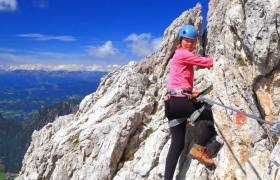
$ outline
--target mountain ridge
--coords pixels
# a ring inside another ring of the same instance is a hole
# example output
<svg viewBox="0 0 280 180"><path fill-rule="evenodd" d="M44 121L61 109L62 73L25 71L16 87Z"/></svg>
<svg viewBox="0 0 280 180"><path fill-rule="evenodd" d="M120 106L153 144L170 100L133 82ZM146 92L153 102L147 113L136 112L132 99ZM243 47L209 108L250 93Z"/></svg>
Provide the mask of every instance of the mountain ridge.
<svg viewBox="0 0 280 180"><path fill-rule="evenodd" d="M138 63L130 63L108 74L101 82L96 92L85 97L79 106L77 113L60 117L32 135L32 142L25 156L20 174L17 179L59 179L63 180L74 179L84 180L91 179L105 180L110 179L118 180L129 179L148 179L155 180L163 178L166 157L170 143L168 126L164 113L164 100L169 63L178 42L177 31L184 24L194 24L200 31L202 22L201 11L201 4L183 13L165 30L163 40L159 49ZM273 96L273 92L279 92L279 73L271 75L271 70L278 69L280 56L279 39L274 38L277 34L279 21L275 16L279 7L272 1L249 0L245 2L225 0L218 1L211 0L209 4L207 35L203 38L199 38L195 53L203 53L214 58L215 62L213 70L201 69L196 70L196 90L200 90L212 83L215 89L207 96L224 104L230 105L256 115L272 113L275 118L280 117L276 107L280 97ZM234 122L234 114L221 108L213 106L215 128L218 133L217 141L222 142L223 146L215 159L217 168L211 171L197 161L183 153L176 171L177 179L263 179L280 178L279 170L280 158L279 160L280 144L277 138L270 133L269 127L265 127L253 120L247 121L241 128ZM259 19L264 11L266 15ZM266 56L269 51L271 56Z"/></svg>
<svg viewBox="0 0 280 180"><path fill-rule="evenodd" d="M55 71L98 71L111 71L120 67L121 66L116 64L110 65L88 65L68 64L53 64L55 65L47 64L20 64L18 65L9 65L1 67L0 66L0 70L5 71L14 71L18 70L35 71L48 71L46 72Z"/></svg>

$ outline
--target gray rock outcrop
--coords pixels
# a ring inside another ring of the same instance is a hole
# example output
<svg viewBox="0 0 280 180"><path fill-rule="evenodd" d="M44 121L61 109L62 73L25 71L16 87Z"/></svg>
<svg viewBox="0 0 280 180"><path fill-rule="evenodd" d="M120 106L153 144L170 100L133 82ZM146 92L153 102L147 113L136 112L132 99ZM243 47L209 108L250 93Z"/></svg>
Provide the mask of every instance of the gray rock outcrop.
<svg viewBox="0 0 280 180"><path fill-rule="evenodd" d="M77 113L61 117L45 126L42 130L33 132L32 142L25 156L20 174L17 180L33 180L42 179L65 180L99 180L148 179L152 180L163 179L165 160L170 143L167 121L164 115L164 99L168 69L168 65L178 42L177 35L178 30L181 25L191 23L200 29L202 21L200 4L181 15L166 29L162 43L158 50L138 63L133 62L111 73L103 78L97 91L83 99ZM244 111L258 115L274 122L279 116L279 80L280 42L279 37L280 27L279 12L280 4L278 0L269 0L265 1L255 0L240 1L234 0L210 0L209 7L207 33L204 39L199 39L196 49L197 53L203 53L214 58L215 62L213 70L203 69L198 69L196 73L196 88L201 89L210 84L214 84L214 91L208 96L224 104L233 106ZM280 179L279 169L280 164L279 153L280 145L277 138L271 134L268 127L260 124L253 120L248 120L243 126L238 126L234 121L234 114L221 108L213 106L216 129L219 135L218 141L225 143L215 159L218 168L212 171L206 168L196 160L191 160L187 157L183 158L177 169L177 179L184 179Z"/></svg>

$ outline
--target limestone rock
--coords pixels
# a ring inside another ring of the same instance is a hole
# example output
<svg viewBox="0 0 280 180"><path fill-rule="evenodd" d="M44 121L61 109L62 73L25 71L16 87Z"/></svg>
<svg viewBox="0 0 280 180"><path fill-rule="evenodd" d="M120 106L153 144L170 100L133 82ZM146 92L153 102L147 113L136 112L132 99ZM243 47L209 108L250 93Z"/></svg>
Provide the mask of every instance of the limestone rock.
<svg viewBox="0 0 280 180"><path fill-rule="evenodd" d="M47 179L60 180L99 180L116 179L135 180L148 179L152 180L163 179L165 160L170 143L167 121L164 115L164 99L169 63L178 42L177 33L180 26L192 22L200 31L202 22L200 3L197 6L181 15L165 30L163 40L159 49L138 63L132 62L104 77L97 91L87 97L82 101L76 114L62 117L46 126L40 131L33 134L32 141L24 160L22 169L17 180ZM215 63L213 70L203 69L198 69L196 73L196 88L200 90L210 84L214 84L214 91L208 96L222 103L233 106L246 112L264 116L270 115L279 116L278 102L279 86L278 70L280 58L278 24L280 24L277 14L279 10L279 2L275 0L260 1L256 0L239 1L235 0L211 0L209 6L207 34L205 39L199 39L196 49L196 53L201 53L205 50L206 55L214 57ZM254 120L249 120L240 128L234 121L234 114L221 108L213 106L218 138L224 145L215 159L217 166L216 170L210 171L197 161L183 154L177 169L177 179L224 179L270 179L274 177L279 178L279 142L275 145L278 139L270 134L268 127L263 127ZM203 50L202 40L205 46Z"/></svg>
<svg viewBox="0 0 280 180"><path fill-rule="evenodd" d="M279 2L273 1L261 1L257 0L237 1L222 0L220 1L212 0L209 5L208 22L206 44L206 54L215 58L214 76L213 81L214 87L213 98L224 104L231 105L246 112L261 116L270 120L277 120L279 113L277 109L278 97L273 95L273 91L277 91L277 87L273 86L279 81L276 77L279 67L280 51L279 26ZM234 118L234 114L214 106L216 126L225 143L217 158L217 167L212 178L225 179L272 179L267 177L266 169L269 168L271 151L275 144L275 142L269 130L266 126L263 127L254 120L249 120L241 127L237 126Z"/></svg>

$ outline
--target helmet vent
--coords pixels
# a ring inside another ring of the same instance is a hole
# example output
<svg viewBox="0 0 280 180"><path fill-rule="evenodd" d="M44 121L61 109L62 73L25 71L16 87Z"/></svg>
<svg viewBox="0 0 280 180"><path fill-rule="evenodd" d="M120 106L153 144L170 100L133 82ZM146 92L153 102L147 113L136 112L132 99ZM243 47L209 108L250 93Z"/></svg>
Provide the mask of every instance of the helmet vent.
<svg viewBox="0 0 280 180"><path fill-rule="evenodd" d="M197 35L197 29L192 25L185 25L181 27L179 31L179 37L182 37L190 39L195 39Z"/></svg>

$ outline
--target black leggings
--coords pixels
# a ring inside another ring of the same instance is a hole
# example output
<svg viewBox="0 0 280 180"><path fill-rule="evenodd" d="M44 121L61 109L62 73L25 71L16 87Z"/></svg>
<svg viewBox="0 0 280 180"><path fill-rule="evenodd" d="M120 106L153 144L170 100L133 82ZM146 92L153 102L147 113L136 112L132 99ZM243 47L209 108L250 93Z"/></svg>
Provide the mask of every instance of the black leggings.
<svg viewBox="0 0 280 180"><path fill-rule="evenodd" d="M165 170L165 180L172 180L173 176L176 166L178 160L181 153L184 148L186 130L189 131L188 133L193 141L197 144L204 146L216 135L216 131L215 131L212 112L210 108L206 108L199 117L195 123L195 127L188 125L186 127L186 122L180 124L174 127L170 128L171 136L171 143L167 157L166 161ZM188 117L198 108L202 107L203 103L195 102L189 100L185 97L172 97L167 101L165 103L165 112L168 120L176 119L174 118Z"/></svg>

